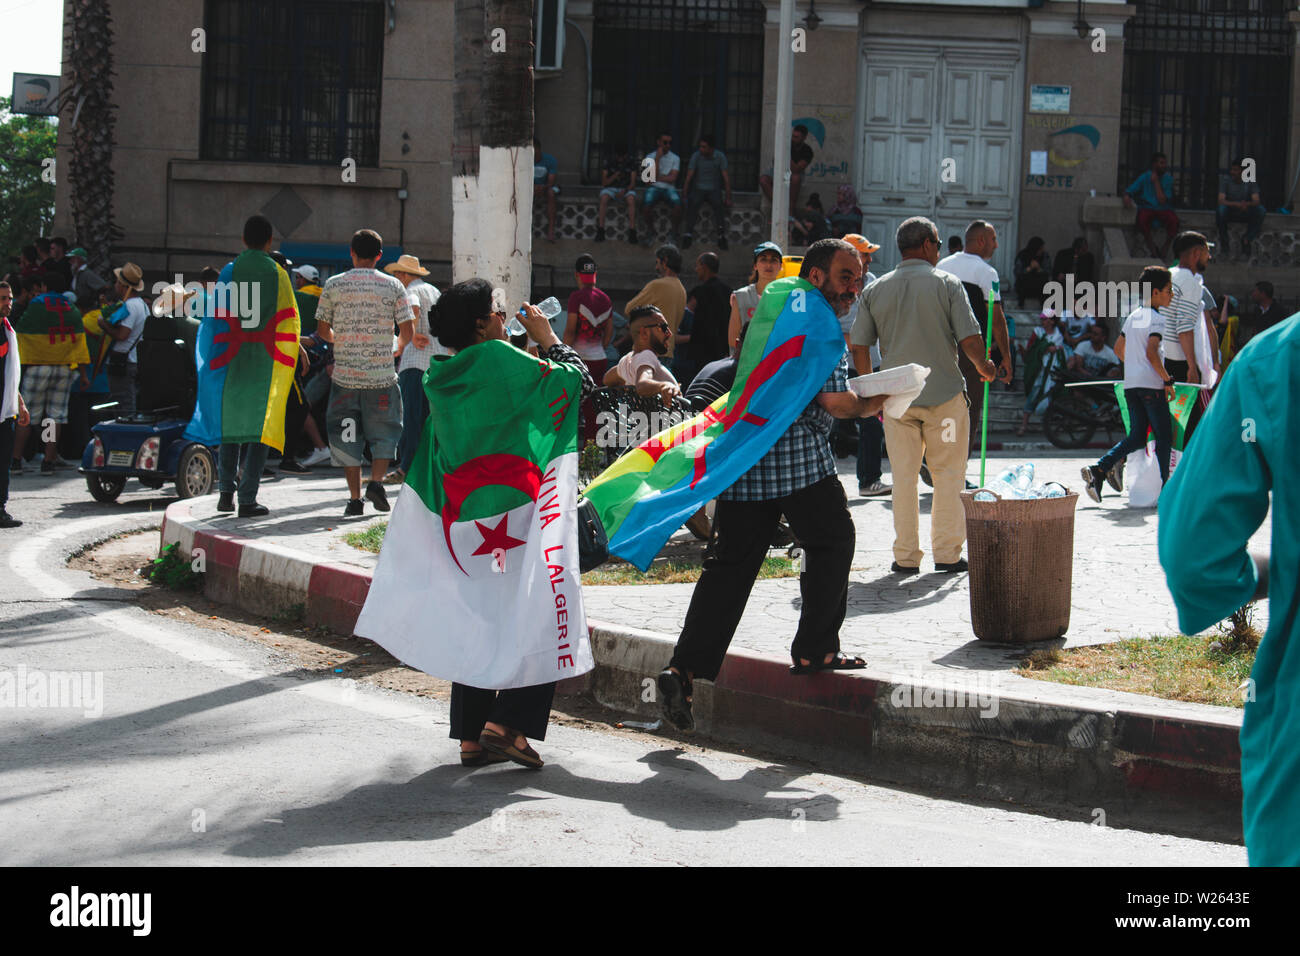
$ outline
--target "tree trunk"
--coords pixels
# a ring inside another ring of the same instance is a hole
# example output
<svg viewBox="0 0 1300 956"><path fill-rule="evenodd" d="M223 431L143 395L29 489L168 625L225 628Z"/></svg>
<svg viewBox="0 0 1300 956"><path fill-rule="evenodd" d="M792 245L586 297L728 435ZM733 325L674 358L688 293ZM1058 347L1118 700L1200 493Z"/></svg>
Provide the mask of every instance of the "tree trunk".
<svg viewBox="0 0 1300 956"><path fill-rule="evenodd" d="M478 275L477 253L479 152L482 117L482 74L485 38L483 0L455 0L454 17L454 69L452 155L452 282L463 281Z"/></svg>
<svg viewBox="0 0 1300 956"><path fill-rule="evenodd" d="M111 261L112 240L123 236L112 217L114 178L112 162L114 126L111 11L109 0L68 0L67 7L71 27L68 47L64 57L67 82L59 114L71 125L69 177L71 215L76 234L73 242L87 248L90 268L107 276Z"/></svg>
<svg viewBox="0 0 1300 956"><path fill-rule="evenodd" d="M483 0L485 48L482 79L482 137L479 155L478 210L478 274L505 291L508 307L513 310L530 296L531 277L533 135L533 0ZM545 216L544 205L536 211Z"/></svg>

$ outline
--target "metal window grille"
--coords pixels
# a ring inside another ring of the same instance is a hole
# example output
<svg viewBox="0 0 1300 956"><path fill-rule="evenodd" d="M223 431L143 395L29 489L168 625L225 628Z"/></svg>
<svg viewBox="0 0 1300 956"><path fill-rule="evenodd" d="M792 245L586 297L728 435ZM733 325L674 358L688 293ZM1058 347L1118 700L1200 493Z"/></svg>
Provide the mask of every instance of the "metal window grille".
<svg viewBox="0 0 1300 956"><path fill-rule="evenodd" d="M202 157L212 160L336 164L349 157L360 166L378 166L380 101L383 46L383 4L372 0L277 0L208 0L206 7L207 50L202 81Z"/></svg>
<svg viewBox="0 0 1300 956"><path fill-rule="evenodd" d="M1294 38L1285 14L1295 3L1285 0L1138 0L1138 11L1126 28L1119 161L1121 191L1149 166L1151 154L1158 151L1167 154L1177 200L1189 208L1214 208L1220 175L1227 173L1234 157L1255 158L1261 201L1272 208L1282 203L1289 180L1287 164L1287 121L1291 111L1290 82Z"/></svg>
<svg viewBox="0 0 1300 956"><path fill-rule="evenodd" d="M717 146L726 156L734 190L757 189L762 125L764 8L760 0L596 0L594 7L592 133L586 168L587 180L598 182L601 165L618 143L626 143L635 159L653 150L656 134L665 127L674 134L673 151L682 157L683 171L702 134L713 132Z"/></svg>

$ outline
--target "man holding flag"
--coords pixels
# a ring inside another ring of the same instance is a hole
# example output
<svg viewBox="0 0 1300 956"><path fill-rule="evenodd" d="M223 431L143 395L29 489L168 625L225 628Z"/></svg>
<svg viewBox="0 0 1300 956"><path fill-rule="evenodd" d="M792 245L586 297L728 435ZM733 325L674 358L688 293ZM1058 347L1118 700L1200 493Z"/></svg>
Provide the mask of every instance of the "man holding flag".
<svg viewBox="0 0 1300 956"><path fill-rule="evenodd" d="M78 377L76 368L89 362L85 332L80 311L62 295L66 288L66 282L60 273L48 272L44 277L46 292L32 299L14 326L23 369L22 390L28 402L32 422L40 429L45 452L39 470L43 476L53 476L57 459L57 436L67 422L71 386ZM15 448L20 458L27 442L30 424L16 429Z"/></svg>
<svg viewBox="0 0 1300 956"><path fill-rule="evenodd" d="M673 658L658 678L664 716L680 730L693 731L692 696L694 678L715 681L780 517L784 513L808 560L800 581L802 604L800 621L791 649L793 674L866 667L863 658L840 655L838 633L846 612L848 579L855 542L855 532L829 441L833 417L856 418L879 413L885 397L861 398L849 392L847 354L837 318L847 312L861 288L862 266L855 248L842 240L826 239L813 244L805 255L798 280L785 279L772 283L759 305L741 356L741 368L731 392L709 408L724 425L733 418L759 425L769 420L755 394L773 373L773 357L781 358L780 374L796 376L805 371L823 372L829 357L829 375L818 391L799 385L783 393L786 405L799 401L801 409L748 470L719 494L712 537ZM786 321L802 334L787 336L777 327ZM610 552L617 549L619 534L610 534Z"/></svg>
<svg viewBox="0 0 1300 956"><path fill-rule="evenodd" d="M218 512L235 512L236 474L242 454L243 471L238 484L238 517L266 516L269 510L255 501L269 449L283 450L285 411L299 351L299 314L288 274L269 256L274 234L270 221L260 214L247 219L242 233L246 250L221 270L214 296L209 297L197 344L198 402L184 437L210 445L218 444Z"/></svg>

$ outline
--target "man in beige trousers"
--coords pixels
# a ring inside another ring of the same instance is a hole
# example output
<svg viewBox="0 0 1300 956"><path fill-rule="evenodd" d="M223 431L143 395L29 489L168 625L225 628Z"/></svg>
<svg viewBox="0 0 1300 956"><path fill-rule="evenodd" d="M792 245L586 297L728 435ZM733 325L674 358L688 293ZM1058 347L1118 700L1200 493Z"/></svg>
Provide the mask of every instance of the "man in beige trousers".
<svg viewBox="0 0 1300 956"><path fill-rule="evenodd" d="M913 217L900 224L895 238L902 257L899 266L867 287L859 298L857 317L850 332L850 343L857 368L870 368L869 348L879 340L883 370L914 363L931 368L925 387L900 419L884 415L884 431L893 480L892 503L895 531L893 573L917 574L923 553L919 541L918 478L924 456L934 483L931 516L931 539L936 571L965 572L968 563L961 556L966 531L960 494L964 487L969 441L970 420L965 382L957 361L960 347L986 382L995 379L997 369L986 357L979 327L960 279L936 268L941 248L936 224L923 217Z"/></svg>

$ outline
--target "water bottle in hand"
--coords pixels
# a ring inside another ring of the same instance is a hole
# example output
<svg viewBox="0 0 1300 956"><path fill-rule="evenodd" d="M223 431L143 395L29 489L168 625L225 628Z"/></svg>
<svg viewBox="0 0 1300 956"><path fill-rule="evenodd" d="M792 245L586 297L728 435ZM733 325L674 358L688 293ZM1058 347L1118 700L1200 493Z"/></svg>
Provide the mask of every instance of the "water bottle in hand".
<svg viewBox="0 0 1300 956"><path fill-rule="evenodd" d="M563 307L556 297L552 296L544 300L536 306L545 318L549 321L559 314ZM526 330L519 318L525 312L521 306L519 313L512 317L507 324L507 331L512 336L526 335Z"/></svg>

